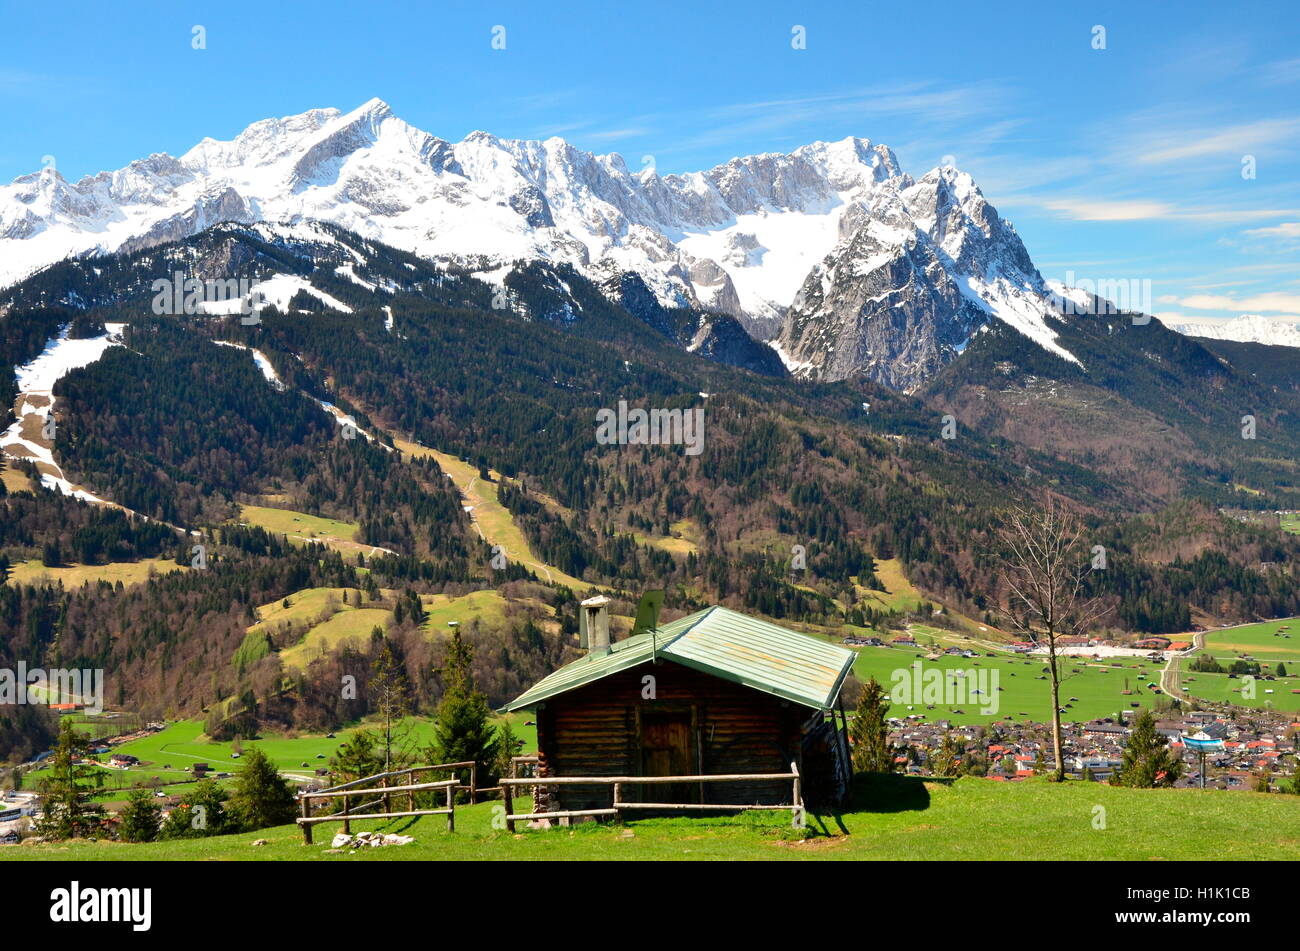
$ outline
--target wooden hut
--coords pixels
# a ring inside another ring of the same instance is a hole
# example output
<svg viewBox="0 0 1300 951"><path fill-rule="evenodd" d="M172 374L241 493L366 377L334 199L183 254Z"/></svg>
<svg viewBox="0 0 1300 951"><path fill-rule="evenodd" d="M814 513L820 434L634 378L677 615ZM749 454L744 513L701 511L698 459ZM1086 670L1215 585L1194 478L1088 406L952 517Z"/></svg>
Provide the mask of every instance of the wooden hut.
<svg viewBox="0 0 1300 951"><path fill-rule="evenodd" d="M800 773L804 801L812 805L837 803L846 792L850 773L846 723L839 693L856 657L850 650L717 606L611 644L604 597L583 602L590 646L588 654L547 676L507 706L507 710L536 709L540 777L686 776L790 773L792 762ZM621 791L625 801L707 804L790 804L793 791L790 781L693 782L649 787L634 785ZM611 806L610 786L565 784L538 787L537 812L599 809Z"/></svg>

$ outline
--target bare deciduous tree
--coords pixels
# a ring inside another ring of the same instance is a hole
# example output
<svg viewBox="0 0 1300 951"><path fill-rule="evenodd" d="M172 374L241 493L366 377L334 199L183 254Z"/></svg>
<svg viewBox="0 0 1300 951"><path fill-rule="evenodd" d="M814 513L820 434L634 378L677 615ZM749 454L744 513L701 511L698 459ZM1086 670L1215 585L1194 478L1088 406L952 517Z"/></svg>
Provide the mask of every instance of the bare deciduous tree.
<svg viewBox="0 0 1300 951"><path fill-rule="evenodd" d="M1101 600L1088 594L1087 576L1092 569L1081 542L1083 529L1076 518L1050 499L1042 508L1016 507L1008 516L999 534L1004 552L1000 574L1008 590L1008 615L1014 629L1035 643L1047 647L1052 711L1052 738L1054 749L1054 779L1063 780L1065 771L1062 747L1060 687L1062 680L1057 644L1061 638L1079 636L1089 632L1107 611Z"/></svg>

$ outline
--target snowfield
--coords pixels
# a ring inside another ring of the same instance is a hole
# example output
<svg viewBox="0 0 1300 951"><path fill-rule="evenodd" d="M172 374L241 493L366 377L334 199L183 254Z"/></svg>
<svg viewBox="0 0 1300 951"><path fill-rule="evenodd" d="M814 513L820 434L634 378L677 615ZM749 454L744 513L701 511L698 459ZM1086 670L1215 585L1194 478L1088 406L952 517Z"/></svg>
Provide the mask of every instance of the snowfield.
<svg viewBox="0 0 1300 951"><path fill-rule="evenodd" d="M52 443L42 435L39 439L28 435L40 432L51 416L55 402L52 390L56 383L74 369L90 365L100 359L108 348L122 343L121 334L126 324L105 324L106 333L95 338L73 339L68 338L69 327L65 327L57 338L50 340L41 354L28 365L14 367L19 393L15 406L16 421L0 436L0 447L9 457L27 459L39 465L41 484L45 487L92 503L110 504L86 490L73 486L54 459Z"/></svg>

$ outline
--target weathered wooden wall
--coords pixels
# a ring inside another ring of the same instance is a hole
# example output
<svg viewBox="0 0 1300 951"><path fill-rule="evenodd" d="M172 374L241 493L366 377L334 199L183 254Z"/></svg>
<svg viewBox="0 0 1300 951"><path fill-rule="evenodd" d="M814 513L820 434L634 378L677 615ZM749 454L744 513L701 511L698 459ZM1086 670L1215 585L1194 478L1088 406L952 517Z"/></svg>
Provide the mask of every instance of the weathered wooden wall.
<svg viewBox="0 0 1300 951"><path fill-rule="evenodd" d="M800 705L669 662L643 664L546 701L537 715L539 748L550 776L642 775L642 763L637 714L678 712L692 717L696 761L689 773L716 774L788 772L791 761L799 758L801 725L812 712ZM792 791L788 782L738 783L694 785L693 789L703 802L749 802L772 804L788 802ZM609 787L555 787L554 808L573 809L608 807L611 795ZM625 790L625 798L643 801L663 801L655 787ZM655 677L655 699L643 699L645 675Z"/></svg>

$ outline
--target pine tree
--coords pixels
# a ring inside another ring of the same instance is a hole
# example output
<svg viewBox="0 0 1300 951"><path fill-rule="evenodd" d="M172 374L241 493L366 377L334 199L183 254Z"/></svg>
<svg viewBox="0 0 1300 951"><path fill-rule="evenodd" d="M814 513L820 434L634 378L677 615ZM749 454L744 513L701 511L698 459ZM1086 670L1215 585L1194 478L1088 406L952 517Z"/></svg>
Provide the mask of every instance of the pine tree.
<svg viewBox="0 0 1300 951"><path fill-rule="evenodd" d="M471 670L472 648L463 641L459 630L454 630L451 637L446 663L440 671L444 686L444 693L437 711L432 745L429 749L430 762L437 763L473 761L477 764L480 784L491 784L498 751L498 739L489 721L490 711L485 695L475 689Z"/></svg>
<svg viewBox="0 0 1300 951"><path fill-rule="evenodd" d="M227 808L234 822L246 831L293 822L297 811L294 793L289 784L279 773L262 750L254 747L246 754Z"/></svg>
<svg viewBox="0 0 1300 951"><path fill-rule="evenodd" d="M853 769L857 772L893 772L895 767L893 752L890 747L886 720L890 703L880 683L873 677L865 684L858 702L850 732L852 747Z"/></svg>
<svg viewBox="0 0 1300 951"><path fill-rule="evenodd" d="M1181 760L1167 748L1167 739L1156 731L1154 718L1150 710L1143 709L1136 721L1125 747L1122 764L1113 784L1138 788L1172 787L1183 771Z"/></svg>
<svg viewBox="0 0 1300 951"><path fill-rule="evenodd" d="M120 818L119 834L122 840L135 843L155 841L159 836L161 823L161 810L153 793L147 789L139 789L132 792L128 798L128 803Z"/></svg>
<svg viewBox="0 0 1300 951"><path fill-rule="evenodd" d="M43 815L36 825L37 834L48 838L65 839L92 835L100 830L105 817L102 807L93 801L92 795L102 784L102 771L84 761L90 745L88 739L75 732L71 721L64 719L61 724L57 745L50 759L49 776L40 782L40 791L43 801Z"/></svg>
<svg viewBox="0 0 1300 951"><path fill-rule="evenodd" d="M341 746L335 756L328 762L332 780L336 783L342 783L371 776L384 771L384 760L381 754L376 751L376 737L372 731L360 730Z"/></svg>
<svg viewBox="0 0 1300 951"><path fill-rule="evenodd" d="M510 718L504 718L498 730L497 741L497 754L494 770L499 777L509 776L512 768L512 757L518 755L523 745L523 741L516 736Z"/></svg>
<svg viewBox="0 0 1300 951"><path fill-rule="evenodd" d="M394 652L392 642L383 636L382 628L375 627L371 637L383 642L373 666L373 676L368 685L373 704L384 722L378 733L379 751L385 772L399 767L409 756L405 745L410 732L403 722L410 712L409 685L402 661Z"/></svg>

